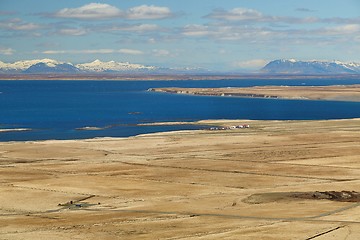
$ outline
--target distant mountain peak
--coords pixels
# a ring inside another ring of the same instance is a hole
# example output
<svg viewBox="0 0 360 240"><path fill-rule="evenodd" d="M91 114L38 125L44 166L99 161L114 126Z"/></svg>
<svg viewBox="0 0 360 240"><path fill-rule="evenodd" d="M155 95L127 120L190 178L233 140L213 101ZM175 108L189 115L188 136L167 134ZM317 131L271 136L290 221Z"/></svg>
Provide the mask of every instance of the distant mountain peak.
<svg viewBox="0 0 360 240"><path fill-rule="evenodd" d="M76 67L83 71L90 72L115 72L120 71L118 72L137 71L154 70L158 68L154 66L147 66L139 64L132 64L128 62L118 62L112 61L104 62L98 59L94 61L89 63L77 64Z"/></svg>
<svg viewBox="0 0 360 240"><path fill-rule="evenodd" d="M294 63L299 62L295 59L281 59L278 61L285 62L289 62Z"/></svg>
<svg viewBox="0 0 360 240"><path fill-rule="evenodd" d="M57 73L64 73L62 74L71 73L120 73L135 74L139 73L141 74L145 73L160 74L189 74L209 72L210 71L200 68L183 68L179 69L173 68L163 68L155 66L149 66L135 63L110 61L102 61L98 59L87 63L75 64L62 62L51 59L46 58L42 59L28 60L19 61L12 63L7 63L0 61L0 73L5 73L9 74L14 73L29 73L34 74Z"/></svg>
<svg viewBox="0 0 360 240"><path fill-rule="evenodd" d="M153 66L147 66L139 64L134 64L127 62L118 62L112 61L104 62L98 59L91 62L74 65L70 63L61 62L53 59L44 58L44 59L27 60L23 60L11 63L7 63L0 61L0 73L55 73L70 73L93 72L97 73L108 72L133 72L154 71L160 68Z"/></svg>
<svg viewBox="0 0 360 240"><path fill-rule="evenodd" d="M52 73L64 74L69 73L73 74L74 73L115 73L138 74L204 74L215 73L207 69L197 67L167 68L163 68L155 66L149 66L135 63L110 61L103 61L96 59L92 62L77 64L63 62L47 58L42 59L28 60L23 60L11 63L8 63L0 61L0 73L12 74L15 73L29 73L33 74ZM307 61L292 59L278 59L270 62L259 71L265 74L301 74L305 75L328 74L360 74L360 63L352 62L348 63L339 61L338 60L328 61L313 60Z"/></svg>
<svg viewBox="0 0 360 240"><path fill-rule="evenodd" d="M300 61L293 59L281 59L275 60L270 62L260 70L262 73L271 74L315 74L355 74L360 73L360 64L356 63L345 63L337 60L331 61L321 61L317 60L305 61Z"/></svg>
<svg viewBox="0 0 360 240"><path fill-rule="evenodd" d="M17 61L13 63L8 63L0 62L0 71L5 72L3 71L15 72L19 72L23 71L27 69L33 65L40 63L43 63L50 67L54 67L59 64L61 64L63 63L52 59L45 58L43 59L25 60Z"/></svg>
<svg viewBox="0 0 360 240"><path fill-rule="evenodd" d="M51 63L52 64L44 63L45 62L40 62L38 63L33 65L24 71L24 73L30 73L34 74L43 73L78 73L79 71L79 69L72 65L73 64L63 63L55 64L55 65Z"/></svg>

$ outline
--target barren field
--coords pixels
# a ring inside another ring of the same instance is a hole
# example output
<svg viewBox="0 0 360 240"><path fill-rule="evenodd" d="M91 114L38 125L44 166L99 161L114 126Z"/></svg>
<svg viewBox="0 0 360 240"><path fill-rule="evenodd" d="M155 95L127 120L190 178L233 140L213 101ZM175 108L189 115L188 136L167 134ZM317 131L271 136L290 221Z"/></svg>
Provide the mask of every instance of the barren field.
<svg viewBox="0 0 360 240"><path fill-rule="evenodd" d="M85 140L23 142L0 142L0 239L184 239L341 239L360 239L360 119L346 120L316 121L204 121L200 122L226 126L249 124L251 128L241 129L186 131L152 134L126 138L108 138Z"/></svg>
<svg viewBox="0 0 360 240"><path fill-rule="evenodd" d="M243 88L157 88L151 89L151 91L184 94L198 95L221 96L248 97L263 98L269 98L298 99L321 100L357 101L360 101L360 85L334 85L332 86L259 86Z"/></svg>

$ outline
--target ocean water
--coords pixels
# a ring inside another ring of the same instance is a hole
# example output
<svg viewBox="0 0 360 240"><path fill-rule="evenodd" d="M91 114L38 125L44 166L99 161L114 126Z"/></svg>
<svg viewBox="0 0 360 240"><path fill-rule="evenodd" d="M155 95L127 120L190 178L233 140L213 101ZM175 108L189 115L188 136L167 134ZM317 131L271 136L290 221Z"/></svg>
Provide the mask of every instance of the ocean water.
<svg viewBox="0 0 360 240"><path fill-rule="evenodd" d="M178 95L150 92L146 89L160 87L242 87L268 85L312 85L316 86L342 84L360 84L360 80L350 80L342 79L332 80L298 79L296 80L205 80L195 81L191 80L177 81L0 81L0 129L23 128L28 128L32 131L10 132L0 132L0 141L38 140L55 139L79 139L99 137L124 137L147 133L176 130L204 128L208 126L183 125L173 126L139 126L140 123L184 121L194 121L206 119L225 119L300 120L360 118L360 102L293 100L243 98L196 96ZM77 130L84 127L98 127L102 130Z"/></svg>

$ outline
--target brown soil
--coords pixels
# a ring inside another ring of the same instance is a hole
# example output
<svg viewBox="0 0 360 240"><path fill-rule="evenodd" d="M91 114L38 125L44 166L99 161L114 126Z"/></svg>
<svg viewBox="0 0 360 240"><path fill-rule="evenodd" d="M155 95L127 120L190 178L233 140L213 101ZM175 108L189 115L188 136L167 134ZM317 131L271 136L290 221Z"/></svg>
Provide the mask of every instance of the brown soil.
<svg viewBox="0 0 360 240"><path fill-rule="evenodd" d="M232 120L202 121L198 123L225 126L249 124L251 128L214 131L186 131L152 134L126 138L108 138L84 140L24 142L0 142L0 239L171 239L353 239L360 239L360 205L359 201L360 177L360 119L326 121L266 121Z"/></svg>

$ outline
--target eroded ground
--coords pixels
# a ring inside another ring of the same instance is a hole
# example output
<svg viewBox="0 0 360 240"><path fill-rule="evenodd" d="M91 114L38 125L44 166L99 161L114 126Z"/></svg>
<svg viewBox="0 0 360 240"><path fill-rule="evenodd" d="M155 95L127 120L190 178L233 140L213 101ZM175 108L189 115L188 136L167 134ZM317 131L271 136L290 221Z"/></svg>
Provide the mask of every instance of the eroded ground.
<svg viewBox="0 0 360 240"><path fill-rule="evenodd" d="M0 143L0 239L300 239L360 239L360 204L357 199L360 188L360 119L348 120L320 121L214 121L218 124L225 126L250 123L250 128L219 131L187 131L146 135L128 138L67 141L12 142ZM333 201L326 193L349 195L354 195L353 201Z"/></svg>

